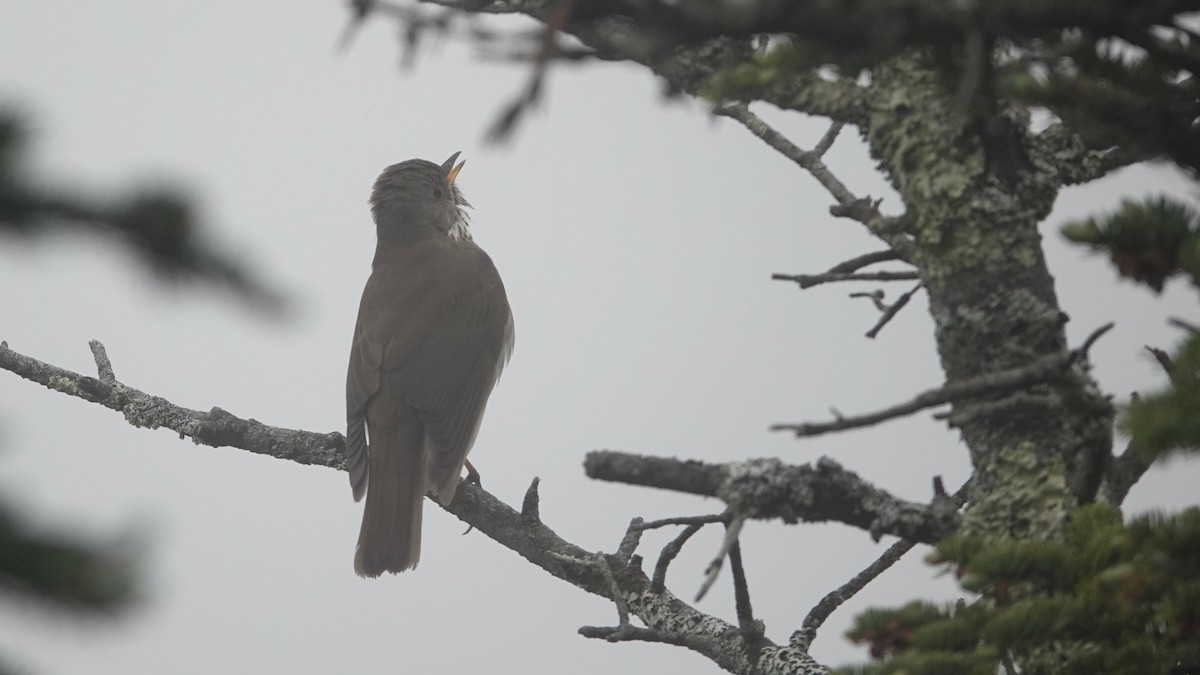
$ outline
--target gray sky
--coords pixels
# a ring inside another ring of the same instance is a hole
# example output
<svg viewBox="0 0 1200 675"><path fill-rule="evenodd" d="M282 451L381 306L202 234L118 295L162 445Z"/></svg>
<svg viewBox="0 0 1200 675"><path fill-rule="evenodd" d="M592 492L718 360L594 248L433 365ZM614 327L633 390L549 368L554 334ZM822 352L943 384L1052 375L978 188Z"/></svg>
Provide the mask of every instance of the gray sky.
<svg viewBox="0 0 1200 675"><path fill-rule="evenodd" d="M490 492L515 505L533 476L542 477L542 517L563 536L589 550L613 550L630 519L719 512L717 501L588 481L581 471L584 452L607 449L720 461L769 456L802 463L826 454L905 498L928 500L932 475L958 486L969 467L956 433L922 415L874 429L799 442L767 431L769 425L874 409L940 383L925 296L916 299L874 342L861 337L878 315L841 286L805 291L768 279L772 272L814 272L879 246L856 224L828 216L829 199L808 175L728 120L714 121L692 101L663 101L659 83L640 68L607 64L553 69L546 101L508 146L487 146L483 132L525 81L525 66L484 63L457 42L425 53L414 70L400 71L395 26L381 19L368 24L344 57L332 49L346 16L341 3L124 1L9 3L0 30L0 101L28 111L36 124L30 155L39 176L103 193L144 184L177 183L194 188L212 235L288 289L298 303L294 321L273 324L212 289L159 287L120 249L88 237L0 241L0 337L16 350L65 368L93 374L88 339L104 341L120 381L191 408L219 407L269 424L320 431L343 430L345 361L359 294L368 272L374 233L365 202L373 178L385 165L415 156L440 161L460 149L468 161L459 182L474 206L475 238L493 257L506 283L518 326L515 355L494 395L472 457ZM171 432L135 429L113 412L0 373L0 493L40 524L102 534L134 529L150 536L145 602L116 621L63 619L9 598L0 606L0 655L40 673L219 672L419 672L717 672L710 662L676 647L592 642L575 634L577 626L615 624L612 606L553 579L433 506L426 509L422 563L415 573L364 582L351 571L361 506L352 501L345 473L182 442ZM1116 278L1106 263L1059 242L1057 224L1154 190L1193 196L1193 188L1169 170L1136 168L1063 195L1043 229L1073 344L1109 319L1119 325L1092 350L1101 384L1119 398L1161 386L1164 379L1141 345L1172 346L1179 336L1164 324L1168 316L1194 316L1195 295L1178 282L1160 298ZM815 601L866 565L886 546L851 528L754 522L745 529L743 548L755 608L775 640L785 640ZM830 619L813 653L830 664L865 657L839 637L853 613L867 606L954 596L954 586L914 554ZM1177 461L1151 473L1129 496L1129 512L1193 503L1198 463ZM834 171L859 194L888 195L857 138L847 132L828 156ZM704 531L674 564L667 583L684 597L693 596L719 535ZM825 129L821 121L763 110L791 139L810 147ZM732 596L725 578L699 607L732 620ZM653 557L671 532L646 537L641 552Z"/></svg>

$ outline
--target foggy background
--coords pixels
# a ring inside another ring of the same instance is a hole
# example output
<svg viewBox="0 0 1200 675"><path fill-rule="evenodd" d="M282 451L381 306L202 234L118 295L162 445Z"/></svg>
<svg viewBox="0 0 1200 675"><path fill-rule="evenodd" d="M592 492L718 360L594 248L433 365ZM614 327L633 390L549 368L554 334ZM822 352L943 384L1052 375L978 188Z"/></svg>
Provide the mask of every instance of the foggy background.
<svg viewBox="0 0 1200 675"><path fill-rule="evenodd" d="M347 14L341 2L7 2L0 23L0 103L22 110L34 125L28 158L41 181L114 196L135 185L179 185L194 191L212 242L253 264L294 299L289 320L267 319L218 288L164 285L124 249L92 236L0 237L0 337L14 350L73 371L95 375L88 339L104 342L120 382L201 411L214 406L276 426L344 431L344 378L351 331L375 240L365 199L382 167L415 156L439 162L460 149L468 162L458 181L473 206L474 238L492 256L505 281L516 320L516 352L492 398L472 458L488 491L516 506L533 476L541 476L542 517L563 537L589 550L614 550L630 519L720 512L716 501L589 481L580 467L587 450L606 449L716 461L775 456L799 464L827 455L906 499L928 501L934 474L954 490L967 477L968 461L957 434L924 414L861 431L798 441L767 426L874 410L942 382L923 293L872 341L862 337L879 316L870 303L845 296L878 284L825 286L802 292L769 274L819 272L847 258L882 248L859 224L827 215L830 199L809 175L729 120L714 120L694 100L663 100L661 83L641 67L615 64L552 67L544 102L504 146L487 145L483 134L527 79L529 65L483 61L461 40L423 50L414 69L401 70L395 22L370 20L345 55L333 49ZM353 576L352 557L361 515L343 473L180 440L172 431L135 429L114 412L2 373L0 377L0 494L39 524L102 538L128 533L148 541L143 602L119 618L78 619L44 611L17 597L0 596L0 656L36 673L387 672L718 672L712 663L679 647L590 641L575 634L580 625L616 625L614 607L538 570L429 503L417 571L367 582ZM1195 291L1176 281L1161 298L1117 278L1106 262L1060 242L1058 224L1152 191L1194 196L1194 186L1168 169L1140 167L1064 193L1042 231L1073 346L1105 321L1118 323L1091 351L1100 383L1121 402L1166 380L1142 345L1171 348L1181 335L1164 323L1169 316L1195 317ZM741 540L754 607L773 640L784 641L816 601L864 567L889 545L850 527L753 521ZM828 620L812 654L830 665L866 658L840 636L854 613L868 606L957 597L953 582L922 562L920 547ZM1174 461L1149 473L1130 493L1125 513L1194 503L1197 462ZM856 194L883 197L885 214L899 209L853 131L845 131L826 160ZM707 527L672 565L667 586L691 599L721 534ZM827 126L824 121L755 108L802 147L814 145ZM699 608L734 619L727 571ZM647 533L639 552L652 561L675 530ZM911 286L887 286L889 301Z"/></svg>

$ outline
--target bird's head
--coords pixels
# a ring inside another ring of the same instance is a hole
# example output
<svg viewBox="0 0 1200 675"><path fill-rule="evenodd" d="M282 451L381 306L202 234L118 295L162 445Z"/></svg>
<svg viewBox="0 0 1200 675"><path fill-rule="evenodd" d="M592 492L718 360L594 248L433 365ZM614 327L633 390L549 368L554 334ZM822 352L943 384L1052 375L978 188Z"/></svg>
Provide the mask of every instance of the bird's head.
<svg viewBox="0 0 1200 675"><path fill-rule="evenodd" d="M370 203L380 242L393 241L416 241L432 236L447 236L453 239L471 239L468 216L465 209L470 206L455 181L465 162L455 163L460 154L456 152L441 165L423 159L412 159L387 167L376 180L371 194Z"/></svg>

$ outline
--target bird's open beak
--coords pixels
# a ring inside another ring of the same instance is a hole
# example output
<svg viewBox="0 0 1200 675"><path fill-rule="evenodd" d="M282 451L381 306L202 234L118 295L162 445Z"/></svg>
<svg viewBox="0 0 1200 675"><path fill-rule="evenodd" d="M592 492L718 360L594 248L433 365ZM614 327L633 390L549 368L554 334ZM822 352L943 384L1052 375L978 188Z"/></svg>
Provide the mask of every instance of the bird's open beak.
<svg viewBox="0 0 1200 675"><path fill-rule="evenodd" d="M465 160L455 165L454 163L461 153L462 152L455 152L442 166L443 171L446 172L446 180L449 185L453 185L458 174L465 164Z"/></svg>

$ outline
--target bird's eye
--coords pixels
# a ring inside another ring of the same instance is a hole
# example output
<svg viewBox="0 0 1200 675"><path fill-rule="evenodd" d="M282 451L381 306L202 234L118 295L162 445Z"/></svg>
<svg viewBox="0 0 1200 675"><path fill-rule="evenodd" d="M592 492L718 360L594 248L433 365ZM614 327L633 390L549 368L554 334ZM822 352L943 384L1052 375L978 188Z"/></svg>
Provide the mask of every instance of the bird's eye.
<svg viewBox="0 0 1200 675"><path fill-rule="evenodd" d="M435 187L433 192L433 196L435 200L441 200L445 198L445 191L440 187Z"/></svg>

